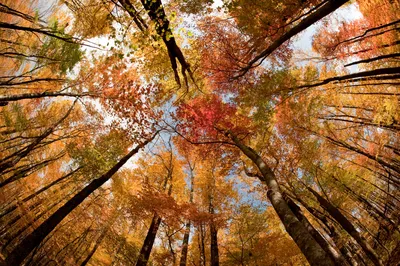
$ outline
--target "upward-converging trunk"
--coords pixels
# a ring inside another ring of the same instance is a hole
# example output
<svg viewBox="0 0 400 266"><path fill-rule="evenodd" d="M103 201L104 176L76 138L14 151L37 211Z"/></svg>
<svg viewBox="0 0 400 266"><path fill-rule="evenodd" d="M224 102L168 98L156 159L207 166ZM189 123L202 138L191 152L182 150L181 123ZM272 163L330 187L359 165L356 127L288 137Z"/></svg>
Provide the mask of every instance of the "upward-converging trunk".
<svg viewBox="0 0 400 266"><path fill-rule="evenodd" d="M358 264L351 253L343 243L342 244L339 238L340 238L339 232L337 230L330 220L321 212L314 208L310 206L304 201L293 191L295 198L304 208L324 225L326 230L327 230L328 234L335 243L336 245L340 250L342 255L346 258L347 262L353 266L357 266Z"/></svg>
<svg viewBox="0 0 400 266"><path fill-rule="evenodd" d="M247 157L253 161L260 171L262 175L261 181L267 184L268 188L268 192L267 195L271 203L281 220L290 236L291 236L307 259L311 265L334 265L334 263L331 259L311 235L290 209L287 203L284 199L280 188L274 174L259 155L252 149L241 142L235 135L228 131L225 135L233 140L235 144Z"/></svg>
<svg viewBox="0 0 400 266"><path fill-rule="evenodd" d="M65 175L64 175L45 186L32 194L28 196L16 203L12 205L7 207L0 215L0 218L8 214L18 208L19 204L27 202L32 199L34 198L43 192L57 184L74 174L82 168L83 167L78 167L78 168L72 171Z"/></svg>
<svg viewBox="0 0 400 266"><path fill-rule="evenodd" d="M180 266L186 266L187 262L188 247L189 241L190 232L191 224L190 220L186 223L185 227L185 231L184 236L182 243L182 249L180 262ZM193 203L194 185L194 173L193 175L194 166L192 166L190 162L188 162L190 170L191 185L190 188L190 195L189 202L192 203Z"/></svg>
<svg viewBox="0 0 400 266"><path fill-rule="evenodd" d="M92 181L89 185L84 188L68 201L39 226L20 243L10 254L5 261L5 265L20 265L33 249L38 246L55 227L72 211L87 198L90 194L101 186L111 178L126 162L142 148L155 138L156 134L132 150L126 155L106 173L100 177Z"/></svg>
<svg viewBox="0 0 400 266"><path fill-rule="evenodd" d="M211 240L210 249L210 260L211 266L219 266L219 258L218 241L217 232L218 234L217 228L214 221L214 217L213 216L210 225L210 236ZM211 190L209 196L209 213L214 216L215 212L214 207L214 202L215 182L215 178L214 173L213 171Z"/></svg>
<svg viewBox="0 0 400 266"><path fill-rule="evenodd" d="M85 259L81 264L81 266L86 266L87 264L93 256L97 250L104 238L106 237L109 227L108 227L104 229L101 234L97 239L95 244L93 248L89 253Z"/></svg>
<svg viewBox="0 0 400 266"><path fill-rule="evenodd" d="M299 221L303 223L303 224L309 232L318 243L321 247L331 258L335 263L337 265L348 265L341 253L324 238L312 225L304 215L299 206L288 197L284 194L284 198L288 204L289 207L299 220Z"/></svg>
<svg viewBox="0 0 400 266"><path fill-rule="evenodd" d="M256 56L243 67L238 77L244 76L247 72L257 64L257 62L262 61L271 54L278 48L283 44L293 37L309 27L315 23L333 12L347 2L349 0L326 0L324 4L315 11L301 21L273 42L265 49Z"/></svg>
<svg viewBox="0 0 400 266"><path fill-rule="evenodd" d="M210 247L211 255L211 266L219 266L219 253L218 246L217 229L214 223L215 222L211 222L210 227L210 231L211 243Z"/></svg>
<svg viewBox="0 0 400 266"><path fill-rule="evenodd" d="M72 111L75 104L75 101L74 103L69 109L66 114L53 125L40 135L36 137L36 138L32 143L20 150L8 156L0 161L0 174L2 173L9 168L14 167L19 161L25 157L35 149L41 142L43 140L53 133L56 128L69 116ZM0 188L18 179L14 178L9 178L0 182Z"/></svg>
<svg viewBox="0 0 400 266"><path fill-rule="evenodd" d="M156 32L162 39L167 49L170 60L171 66L174 72L175 79L179 86L181 85L179 75L177 69L177 60L181 66L181 73L184 77L185 85L188 86L188 82L186 72L190 74L189 75L193 80L193 74L191 71L190 66L187 62L180 48L177 44L171 29L170 27L170 23L164 10L161 0L141 0L143 7L147 11L148 15L152 21L155 25Z"/></svg>
<svg viewBox="0 0 400 266"><path fill-rule="evenodd" d="M154 242L160 225L162 220L160 216L156 213L155 213L153 217L147 234L143 244L136 263L136 266L146 266L149 259ZM172 162L172 151L170 159L169 164L168 166L164 165L167 169L167 173L168 173L164 181L163 186L164 192L167 188L168 182L170 183L169 186L167 194L170 196L172 192L173 165Z"/></svg>
<svg viewBox="0 0 400 266"><path fill-rule="evenodd" d="M142 247L137 261L136 266L145 266L147 263L150 256L151 252L157 233L159 226L161 222L161 219L156 213L153 217L149 230Z"/></svg>
<svg viewBox="0 0 400 266"><path fill-rule="evenodd" d="M384 264L380 259L378 255L365 239L361 235L350 221L334 206L326 199L324 198L311 188L307 186L306 187L317 199L320 204L343 228L345 230L353 237L362 248L367 255L375 265L383 266Z"/></svg>

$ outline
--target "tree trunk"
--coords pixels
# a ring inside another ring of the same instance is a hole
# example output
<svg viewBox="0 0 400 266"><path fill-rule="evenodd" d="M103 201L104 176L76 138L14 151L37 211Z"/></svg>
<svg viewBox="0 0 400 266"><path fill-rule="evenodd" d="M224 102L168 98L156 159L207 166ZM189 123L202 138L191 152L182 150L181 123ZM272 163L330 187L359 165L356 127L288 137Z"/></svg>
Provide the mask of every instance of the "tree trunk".
<svg viewBox="0 0 400 266"><path fill-rule="evenodd" d="M93 248L85 259L81 264L81 266L83 266L87 265L87 264L95 253L98 248L105 237L106 237L109 227L108 225L102 232L101 234L96 241L96 242Z"/></svg>
<svg viewBox="0 0 400 266"><path fill-rule="evenodd" d="M214 207L214 201L215 181L214 170L212 170L212 178L213 176L212 183L212 187L209 196L209 212L212 216L212 219L210 225L210 237L211 241L210 248L210 254L211 258L210 263L211 266L219 266L219 255L218 246L217 229L214 222L214 216L215 212Z"/></svg>
<svg viewBox="0 0 400 266"><path fill-rule="evenodd" d="M27 156L40 142L54 132L55 128L59 125L69 116L72 111L76 101L75 101L64 116L53 125L49 128L43 133L39 136L30 144L26 147L19 151L3 159L2 160L0 164L0 174L4 172L5 170L14 166L23 158ZM9 183L16 180L8 181L11 180L10 178L3 181L0 184L0 188Z"/></svg>
<svg viewBox="0 0 400 266"><path fill-rule="evenodd" d="M37 191L26 197L17 203L8 207L0 214L0 218L15 210L18 207L19 203L19 202L24 203L32 199L48 189L62 181L74 174L82 168L83 167L78 167L78 168L65 175L64 175L45 186Z"/></svg>
<svg viewBox="0 0 400 266"><path fill-rule="evenodd" d="M321 196L314 190L307 186L306 187L317 199L320 204L343 228L345 230L351 235L362 248L367 255L375 265L383 266L384 265L379 256L364 238L360 234L349 220L334 206L327 200Z"/></svg>
<svg viewBox="0 0 400 266"><path fill-rule="evenodd" d="M29 93L14 95L8 95L0 96L0 103L2 103L6 105L11 101L17 101L27 99L33 99L49 97L77 97L92 96L92 97L96 96L96 95L88 93L78 93L58 92L43 92L41 93Z"/></svg>
<svg viewBox="0 0 400 266"><path fill-rule="evenodd" d="M189 240L191 223L189 220L186 224L184 236L182 244L182 249L180 262L180 266L186 266L187 262L187 257ZM194 165L193 167L189 161L188 160L188 164L190 169L190 180L191 178L190 194L189 203L193 203L194 185L194 173L193 175Z"/></svg>
<svg viewBox="0 0 400 266"><path fill-rule="evenodd" d="M211 222L210 227L211 246L210 250L211 252L211 266L219 266L219 256L218 243L217 234L217 230L213 222Z"/></svg>
<svg viewBox="0 0 400 266"><path fill-rule="evenodd" d="M321 247L331 258L335 263L335 265L348 265L347 263L340 252L336 250L336 248L331 245L312 225L304 215L303 213L297 204L290 199L289 197L284 194L284 198L287 202L289 207L299 220L306 227L308 231L313 237Z"/></svg>
<svg viewBox="0 0 400 266"><path fill-rule="evenodd" d="M167 17L163 6L161 0L141 0L142 5L147 12L149 17L154 23L157 34L161 37L167 49L170 60L171 66L174 72L176 82L179 86L181 85L179 75L177 71L177 59L181 66L181 72L184 78L186 86L188 86L186 73L187 71L192 79L193 79L192 73L190 67L185 58L181 50L177 44L170 27L170 23Z"/></svg>
<svg viewBox="0 0 400 266"><path fill-rule="evenodd" d="M10 254L4 262L8 265L20 265L33 249L38 246L55 227L72 211L90 195L90 194L101 186L111 178L126 162L142 148L155 138L156 134L153 135L153 136L132 150L126 155L106 173L100 177L94 180L69 200L38 227L21 242Z"/></svg>
<svg viewBox="0 0 400 266"><path fill-rule="evenodd" d="M356 266L358 265L351 253L345 246L340 244L340 236L332 222L328 220L328 218L322 213L315 209L311 207L305 202L300 198L297 196L294 191L292 191L296 196L295 199L310 213L324 225L329 235L335 243L338 248L339 248L341 253L352 266Z"/></svg>
<svg viewBox="0 0 400 266"><path fill-rule="evenodd" d="M284 43L302 31L306 29L315 23L333 12L349 0L328 0L324 5L308 16L295 26L293 27L280 37L271 44L264 50L253 59L244 67L242 68L241 72L238 77L245 75L259 60L263 60L272 53Z"/></svg>
<svg viewBox="0 0 400 266"><path fill-rule="evenodd" d="M203 226L202 222L199 226L198 234L199 240L199 252L200 250L199 265L202 266L206 266L206 262L205 247L205 231L203 227Z"/></svg>
<svg viewBox="0 0 400 266"><path fill-rule="evenodd" d="M161 219L156 213L153 217L151 224L144 242L140 252L139 255L138 259L136 263L136 266L146 266L147 263L155 240L159 226L161 222Z"/></svg>
<svg viewBox="0 0 400 266"><path fill-rule="evenodd" d="M160 225L162 220L156 213L154 215L146 237L143 244L136 263L136 266L146 266L149 259L154 242ZM165 178L163 185L164 192L168 186L168 182L170 182L167 194L170 196L172 192L172 188L173 186L172 182L173 176L172 151L170 151L170 160L168 166L164 165L167 171L167 175Z"/></svg>
<svg viewBox="0 0 400 266"><path fill-rule="evenodd" d="M356 78L373 77L378 75L391 74L398 74L400 71L400 67L394 67L390 68L384 68L366 71L340 76L328 78L319 82L312 84L308 84L299 86L294 88L295 89L311 88L320 86L336 81L348 81Z"/></svg>
<svg viewBox="0 0 400 266"><path fill-rule="evenodd" d="M331 259L316 241L309 233L302 223L301 223L290 209L283 197L279 186L274 174L259 155L252 149L241 142L235 135L229 131L224 134L233 140L235 144L247 157L253 161L262 174L262 178L259 179L268 186L268 191L267 195L271 203L290 236L291 236L307 259L311 265L334 265L334 263Z"/></svg>
<svg viewBox="0 0 400 266"><path fill-rule="evenodd" d="M180 263L179 265L182 266L186 266L187 262L187 257L189 240L191 223L189 220L186 224L185 229L184 237L182 243L182 249Z"/></svg>

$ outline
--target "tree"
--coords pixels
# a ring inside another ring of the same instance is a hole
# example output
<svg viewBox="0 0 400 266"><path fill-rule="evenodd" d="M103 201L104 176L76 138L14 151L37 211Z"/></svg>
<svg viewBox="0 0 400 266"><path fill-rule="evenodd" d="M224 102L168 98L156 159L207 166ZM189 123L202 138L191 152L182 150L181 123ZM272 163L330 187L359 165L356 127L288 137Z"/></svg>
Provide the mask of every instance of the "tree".
<svg viewBox="0 0 400 266"><path fill-rule="evenodd" d="M0 5L0 255L0 265L200 265L277 265L292 264L329 265L397 265L399 261L400 173L399 118L399 4L395 1L355 0L266 1L230 0L223 1L161 0L61 0L48 7L39 1L4 1ZM312 43L312 49L304 48L304 43Z"/></svg>

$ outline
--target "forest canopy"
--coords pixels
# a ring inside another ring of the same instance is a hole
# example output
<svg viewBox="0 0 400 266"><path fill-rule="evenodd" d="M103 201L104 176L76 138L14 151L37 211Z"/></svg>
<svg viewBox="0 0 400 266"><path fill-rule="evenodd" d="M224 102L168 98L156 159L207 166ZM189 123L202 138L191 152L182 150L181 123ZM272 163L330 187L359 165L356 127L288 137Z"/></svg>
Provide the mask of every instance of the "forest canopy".
<svg viewBox="0 0 400 266"><path fill-rule="evenodd" d="M139 266L300 265L400 265L400 2L396 0L87 0L1 0L0 7L0 265L135 265Z"/></svg>

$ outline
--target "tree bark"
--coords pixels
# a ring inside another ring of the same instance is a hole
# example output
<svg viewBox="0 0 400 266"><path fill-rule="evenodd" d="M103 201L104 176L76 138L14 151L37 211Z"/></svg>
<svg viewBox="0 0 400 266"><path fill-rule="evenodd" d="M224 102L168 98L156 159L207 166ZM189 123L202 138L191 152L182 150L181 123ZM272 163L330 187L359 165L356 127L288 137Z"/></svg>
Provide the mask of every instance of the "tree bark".
<svg viewBox="0 0 400 266"><path fill-rule="evenodd" d="M87 264L93 256L103 240L106 237L109 227L108 225L102 232L101 234L96 241L96 242L93 248L85 259L81 264L81 266L86 266Z"/></svg>
<svg viewBox="0 0 400 266"><path fill-rule="evenodd" d="M320 204L343 228L345 230L351 235L362 248L367 255L375 265L383 266L384 265L379 256L364 238L360 234L349 220L334 206L327 200L321 196L314 190L307 186L306 187L317 199Z"/></svg>
<svg viewBox="0 0 400 266"><path fill-rule="evenodd" d="M212 219L210 223L210 237L211 241L210 248L210 265L213 266L219 266L219 260L218 239L217 234L218 232L214 222L214 216L215 212L214 207L214 199L215 183L214 168L212 171L212 185L209 196L209 212L212 216Z"/></svg>
<svg viewBox="0 0 400 266"><path fill-rule="evenodd" d="M72 171L67 174L62 176L35 192L21 200L20 202L24 203L32 199L48 189L62 181L66 179L80 170L83 167L78 167L78 168ZM15 204L10 206L6 209L0 214L0 218L15 210L18 206L18 204Z"/></svg>
<svg viewBox="0 0 400 266"><path fill-rule="evenodd" d="M0 103L3 103L3 106L8 104L8 102L15 101L17 101L27 99L33 99L49 97L81 97L92 96L92 97L96 96L96 95L88 93L79 93L59 92L43 92L41 93L29 93L13 95L8 95L0 96Z"/></svg>
<svg viewBox="0 0 400 266"><path fill-rule="evenodd" d="M180 266L186 266L187 262L188 247L189 241L190 232L191 224L190 220L186 223L184 236L182 244L182 249L180 262ZM193 167L189 161L188 160L188 164L190 169L190 180L191 178L190 194L189 203L193 203L194 189L194 173L193 175L194 165Z"/></svg>
<svg viewBox="0 0 400 266"><path fill-rule="evenodd" d="M167 49L170 60L171 66L174 72L176 82L179 86L181 85L179 75L177 71L177 59L181 66L181 72L184 78L186 86L188 86L188 80L187 82L186 72L188 72L190 77L193 79L193 76L191 71L190 66L187 62L181 50L177 44L172 32L171 28L169 26L170 23L165 13L161 0L141 0L142 5L148 13L148 15L155 24L155 28L157 33L162 39Z"/></svg>
<svg viewBox="0 0 400 266"><path fill-rule="evenodd" d="M75 106L76 101L75 101L64 116L60 119L43 133L39 136L30 144L26 147L19 151L3 159L0 164L0 174L4 172L5 170L14 166L23 158L27 156L40 142L54 132L55 128L59 125L69 116L72 111L74 106ZM16 180L10 180L8 179L0 183L0 188L9 183Z"/></svg>
<svg viewBox="0 0 400 266"><path fill-rule="evenodd" d="M210 228L210 232L211 244L210 248L211 254L211 266L219 266L219 256L218 243L217 232L218 234L217 228L216 228L214 223L212 222L211 221Z"/></svg>
<svg viewBox="0 0 400 266"><path fill-rule="evenodd" d="M8 265L20 265L33 249L40 244L49 233L72 211L78 206L93 192L105 183L134 155L142 148L154 139L158 132L157 133L133 149L126 155L106 173L100 177L94 180L69 200L38 227L21 242L10 254L4 262Z"/></svg>
<svg viewBox="0 0 400 266"><path fill-rule="evenodd" d="M306 227L308 231L313 237L321 247L331 258L335 263L335 265L348 265L347 263L340 252L336 250L336 248L331 245L312 225L304 215L303 213L297 204L290 199L289 197L284 194L284 198L288 203L289 207L299 220Z"/></svg>
<svg viewBox="0 0 400 266"><path fill-rule="evenodd" d="M146 266L156 237L159 226L161 222L161 217L159 217L156 213L153 217L151 224L144 242L140 252L139 255L137 262L136 261L136 266Z"/></svg>
<svg viewBox="0 0 400 266"><path fill-rule="evenodd" d="M156 212L153 217L147 234L143 244L136 263L136 266L146 266L149 259L154 242L160 225L162 220ZM168 165L164 164L165 169L166 167L167 173L163 185L163 191L167 190L168 182L170 182L170 186L169 186L167 194L170 196L172 192L173 165L172 162L173 155L171 150L170 153L170 159Z"/></svg>
<svg viewBox="0 0 400 266"><path fill-rule="evenodd" d="M261 181L267 184L268 188L268 192L267 195L271 203L290 236L291 236L305 256L311 265L334 265L334 263L331 259L311 235L290 209L287 203L283 198L282 193L274 174L259 155L252 149L241 142L235 135L229 131L224 134L231 139L235 144L247 157L253 161L260 171L262 175Z"/></svg>
<svg viewBox="0 0 400 266"><path fill-rule="evenodd" d="M180 262L179 266L186 266L187 262L188 247L190 234L191 223L189 220L186 224L185 229L185 231L182 243L182 248Z"/></svg>
<svg viewBox="0 0 400 266"><path fill-rule="evenodd" d="M311 88L321 86L329 83L335 81L348 81L352 79L366 77L371 77L379 75L392 74L398 74L400 71L400 67L392 67L390 68L384 68L366 71L359 72L351 74L340 76L328 78L319 82L312 84L308 84L295 87L294 89Z"/></svg>
<svg viewBox="0 0 400 266"><path fill-rule="evenodd" d="M240 73L237 77L244 76L258 61L262 61L261 62L284 43L302 31L306 29L315 23L333 12L349 0L330 0L321 7L313 13L307 17L276 40L268 47L259 54L252 59L246 66L241 69Z"/></svg>

